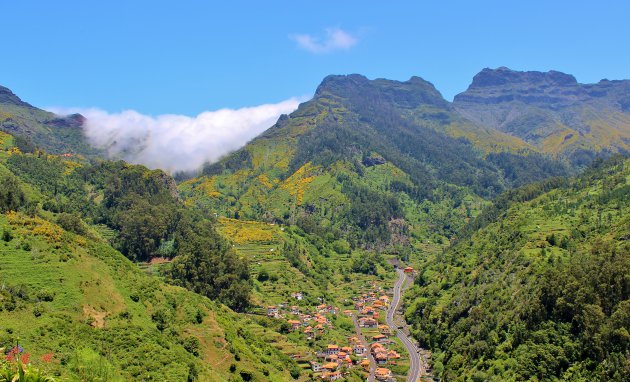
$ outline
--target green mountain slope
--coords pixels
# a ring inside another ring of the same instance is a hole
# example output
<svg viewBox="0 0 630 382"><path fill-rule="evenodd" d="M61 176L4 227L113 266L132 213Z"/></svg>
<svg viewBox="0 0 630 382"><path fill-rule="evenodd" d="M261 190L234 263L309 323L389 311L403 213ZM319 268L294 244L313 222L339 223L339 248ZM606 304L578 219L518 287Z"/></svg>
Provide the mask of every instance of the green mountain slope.
<svg viewBox="0 0 630 382"><path fill-rule="evenodd" d="M499 198L494 206L484 211L458 241L443 253L426 258L409 298L406 314L420 343L434 351L435 372L445 380L521 381L526 380L555 381L626 381L630 371L630 244L630 160L618 159L599 166L572 180L556 180L524 187Z"/></svg>
<svg viewBox="0 0 630 382"><path fill-rule="evenodd" d="M43 149L52 154L78 154L86 156L104 156L104 153L92 147L87 141L83 133L82 126L85 120L83 116L76 114L62 117L35 107L23 101L7 88L0 86L0 130L13 135L18 139L17 144L24 151L32 151L36 147Z"/></svg>
<svg viewBox="0 0 630 382"><path fill-rule="evenodd" d="M483 200L515 185L567 172L564 166L534 152L523 142L502 133L480 128L464 120L430 83L416 77L404 82L384 80L369 80L359 75L327 77L318 88L314 98L303 104L292 115L281 117L277 124L239 151L204 169L204 176L183 183L178 187L187 204L214 214L298 225L309 232L330 232L335 238L344 237L354 246L385 246L438 237L450 237L462 223L484 204ZM478 148L472 141L484 141Z"/></svg>
<svg viewBox="0 0 630 382"><path fill-rule="evenodd" d="M165 282L153 274L159 265L146 264L144 271L126 257L142 260L179 253L178 239L170 239L168 226L156 231L161 215L184 229L174 229L173 234L185 236L188 245L210 244L221 260L210 254L186 247L187 255L224 270L211 272L222 284L207 281L203 295L231 303L231 286L242 285L229 271L241 264L231 251L219 249L224 243L205 222L204 241L197 240L197 225L186 223L185 211L179 206L165 174L138 166L107 162L90 163L42 153L22 153L13 146L13 137L0 132L0 180L3 186L0 193L0 348L8 349L19 343L31 356L31 362L47 374L60 376L62 380L209 380L292 380L289 370L296 364L268 343L280 336L235 313L219 302ZM185 282L186 278L175 278L172 283ZM126 252L127 257L114 249L112 245ZM41 357L51 353L52 360ZM205 276L198 269L197 277ZM185 286L195 289L195 284Z"/></svg>
<svg viewBox="0 0 630 382"><path fill-rule="evenodd" d="M540 151L568 158L574 165L581 166L587 165L595 155L630 152L630 81L615 81L603 80L595 84L579 84L573 76L555 71L545 72L519 72L504 68L493 69L485 69L476 75L468 89L455 97L453 105L463 116L480 125L497 130L521 139L534 146Z"/></svg>

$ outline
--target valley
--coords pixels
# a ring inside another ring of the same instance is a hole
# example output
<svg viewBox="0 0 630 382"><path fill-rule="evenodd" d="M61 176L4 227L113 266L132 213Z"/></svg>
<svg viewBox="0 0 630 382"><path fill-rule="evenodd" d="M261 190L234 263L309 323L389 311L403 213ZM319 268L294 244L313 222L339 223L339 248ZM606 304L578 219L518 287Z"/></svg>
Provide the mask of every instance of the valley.
<svg viewBox="0 0 630 382"><path fill-rule="evenodd" d="M81 134L82 116L57 117L21 100L7 88L0 88L0 324L0 345L11 357L0 364L7 376L24 368L62 380L313 381L317 380L374 381L621 381L630 374L629 183L626 80L580 85L572 76L556 72L520 72L500 68L481 70L468 89L449 103L429 81L416 77L402 82L354 75L325 77L311 98L246 145L194 174L171 174L105 157L106 148L92 148ZM26 363L14 356L27 350Z"/></svg>

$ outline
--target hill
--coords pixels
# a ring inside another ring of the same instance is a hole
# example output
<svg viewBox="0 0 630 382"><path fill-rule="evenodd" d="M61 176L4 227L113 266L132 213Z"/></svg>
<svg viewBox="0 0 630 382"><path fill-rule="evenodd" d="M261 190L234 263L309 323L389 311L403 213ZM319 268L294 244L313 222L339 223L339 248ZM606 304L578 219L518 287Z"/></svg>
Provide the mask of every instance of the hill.
<svg viewBox="0 0 630 382"><path fill-rule="evenodd" d="M203 176L179 184L179 190L188 205L197 207L209 214L297 225L309 233L331 234L331 240L343 238L354 247L383 247L407 243L411 240L442 240L449 237L490 198L508 188L553 175L565 174L567 170L562 164L538 154L521 140L493 130L481 128L463 119L429 82L416 77L404 82L379 79L371 80L359 75L328 76L318 88L313 99L304 103L291 115L281 117L275 125L243 148L214 164L205 167Z"/></svg>
<svg viewBox="0 0 630 382"><path fill-rule="evenodd" d="M571 75L555 71L543 72L519 72L503 67L496 69L485 69L476 75L466 91L456 96L452 106L466 118L480 125L500 131L523 140L542 152L565 157L575 166L586 166L595 156L630 152L630 81L616 81L602 80L595 84L581 84Z"/></svg>
<svg viewBox="0 0 630 382"><path fill-rule="evenodd" d="M86 156L104 156L103 152L91 146L84 135L82 126L86 118L78 114L66 116L59 116L35 107L23 101L8 88L0 86L0 131L13 135L16 139L16 144L23 151L31 151L38 147L52 154L78 154Z"/></svg>
<svg viewBox="0 0 630 382"><path fill-rule="evenodd" d="M630 349L630 246L628 241L630 230L630 160L617 158L609 162L598 164L577 178L569 180L558 179L531 185L512 191L501 197L468 227L457 241L442 253L427 257L420 266L421 272L408 299L406 314L420 343L434 351L434 368L437 376L450 381L480 380L489 381L514 381L529 380L552 381L626 381L630 371L629 355Z"/></svg>
<svg viewBox="0 0 630 382"><path fill-rule="evenodd" d="M58 376L63 380L294 380L289 371L297 368L295 362L269 344L271 338L278 340L279 334L235 313L219 301L238 308L247 300L248 275L246 264L232 252L214 230L212 221L197 220L178 203L175 190L164 173L119 162L89 162L77 157L57 156L38 151L24 154L16 147L12 136L0 132L0 233L0 348L9 349L19 343L30 355L31 363L49 375ZM179 251L186 251L173 265L184 265L193 259L211 269L196 269L195 276L204 283L203 291L185 275L164 272L168 277L155 277L160 262L167 261ZM128 258L146 262L143 270ZM196 293L172 284L179 284L200 293Z"/></svg>

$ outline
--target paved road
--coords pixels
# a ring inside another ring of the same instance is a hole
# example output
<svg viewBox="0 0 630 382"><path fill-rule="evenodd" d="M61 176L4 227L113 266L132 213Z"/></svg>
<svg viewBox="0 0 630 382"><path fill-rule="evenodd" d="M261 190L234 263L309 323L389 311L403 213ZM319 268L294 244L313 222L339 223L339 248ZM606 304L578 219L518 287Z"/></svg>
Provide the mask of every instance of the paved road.
<svg viewBox="0 0 630 382"><path fill-rule="evenodd" d="M368 377L367 382L375 382L375 377L376 363L370 351L369 345L360 328L356 314L352 316L355 329L357 336L361 341L364 346L368 352L368 358L370 361L370 368Z"/></svg>
<svg viewBox="0 0 630 382"><path fill-rule="evenodd" d="M402 289L407 277L401 269L397 269L398 275L398 279L394 287L394 292L392 300L386 316L386 321L393 333L397 333L396 334L408 351L410 359L410 366L407 379L408 382L416 382L420 376L424 369L422 365L421 358L419 350L408 336L399 329L394 321L395 312L400 302Z"/></svg>

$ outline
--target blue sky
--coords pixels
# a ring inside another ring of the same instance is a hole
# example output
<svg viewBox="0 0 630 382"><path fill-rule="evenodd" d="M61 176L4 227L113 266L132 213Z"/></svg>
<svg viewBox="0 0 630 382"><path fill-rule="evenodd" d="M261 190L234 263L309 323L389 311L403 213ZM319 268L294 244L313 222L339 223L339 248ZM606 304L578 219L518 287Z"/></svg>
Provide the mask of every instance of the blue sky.
<svg viewBox="0 0 630 382"><path fill-rule="evenodd" d="M21 0L0 3L3 33L0 84L10 88L25 100L35 105L74 108L96 107L111 112L132 109L151 116L169 113L193 116L207 110L244 107L279 102L291 98L311 95L323 77L329 74L361 73L371 78L381 77L402 80L417 75L433 82L448 100L467 87L473 75L483 68L503 66L521 70L559 70L573 74L582 82L595 82L602 78L617 79L630 78L630 51L628 47L630 5L625 1L594 2L590 1L324 1L176 1L35 1Z"/></svg>

